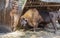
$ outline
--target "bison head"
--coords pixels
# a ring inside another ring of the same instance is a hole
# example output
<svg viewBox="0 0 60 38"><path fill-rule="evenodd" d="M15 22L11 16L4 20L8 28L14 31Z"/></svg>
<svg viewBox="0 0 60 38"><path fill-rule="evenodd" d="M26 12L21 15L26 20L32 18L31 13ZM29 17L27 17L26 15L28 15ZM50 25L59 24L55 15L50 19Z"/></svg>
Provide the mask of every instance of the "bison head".
<svg viewBox="0 0 60 38"><path fill-rule="evenodd" d="M24 28L26 26L28 22L27 21L25 18L22 18L20 21L21 24Z"/></svg>

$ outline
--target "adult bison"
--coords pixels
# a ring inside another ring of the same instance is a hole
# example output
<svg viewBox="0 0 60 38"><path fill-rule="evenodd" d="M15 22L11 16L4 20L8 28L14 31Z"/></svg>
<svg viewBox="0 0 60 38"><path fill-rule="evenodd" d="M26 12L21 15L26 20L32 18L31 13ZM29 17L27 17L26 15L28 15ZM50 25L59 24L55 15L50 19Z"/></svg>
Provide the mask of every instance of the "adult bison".
<svg viewBox="0 0 60 38"><path fill-rule="evenodd" d="M59 25L60 19L60 11L52 11L54 12L49 12L50 17L53 25L53 27L54 25L56 32L58 27L57 22Z"/></svg>
<svg viewBox="0 0 60 38"><path fill-rule="evenodd" d="M47 24L52 23L53 27L55 30L54 32L56 32L59 25L56 24L59 22L60 22L60 10L58 11L53 11L51 12L43 11L40 13L43 19L44 19L43 23L44 22ZM58 21L58 22L57 23L57 21ZM49 28L49 25L48 26Z"/></svg>
<svg viewBox="0 0 60 38"><path fill-rule="evenodd" d="M42 21L43 21L42 17L40 16L38 10L34 8L35 9L30 9L26 12L25 13L25 14L21 16L21 25L26 26L27 22L30 26L34 27L34 32L35 30L38 26L38 23Z"/></svg>

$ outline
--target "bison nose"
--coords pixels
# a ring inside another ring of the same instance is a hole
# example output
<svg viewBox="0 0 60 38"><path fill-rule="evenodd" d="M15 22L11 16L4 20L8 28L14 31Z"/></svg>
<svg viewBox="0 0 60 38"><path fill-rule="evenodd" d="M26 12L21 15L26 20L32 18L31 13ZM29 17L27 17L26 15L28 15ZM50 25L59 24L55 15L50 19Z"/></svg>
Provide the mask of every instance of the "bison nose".
<svg viewBox="0 0 60 38"><path fill-rule="evenodd" d="M21 24L22 26L26 26L27 22L27 20L21 20Z"/></svg>

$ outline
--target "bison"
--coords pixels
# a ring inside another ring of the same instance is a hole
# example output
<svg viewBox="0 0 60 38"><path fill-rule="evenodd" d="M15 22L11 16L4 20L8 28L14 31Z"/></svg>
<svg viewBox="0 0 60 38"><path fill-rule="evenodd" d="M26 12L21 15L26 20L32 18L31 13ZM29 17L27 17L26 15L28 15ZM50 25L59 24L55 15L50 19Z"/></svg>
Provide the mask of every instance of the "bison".
<svg viewBox="0 0 60 38"><path fill-rule="evenodd" d="M52 23L53 27L55 30L54 32L56 33L58 26L57 28L58 24L57 26L57 21L60 22L60 11L54 11L50 12L43 11L41 12L40 13L41 17L42 15L42 19L44 19L43 23L46 23L47 26L47 24ZM50 25L48 25L48 26L49 26Z"/></svg>
<svg viewBox="0 0 60 38"><path fill-rule="evenodd" d="M56 24L60 22L60 11L52 11L54 12L49 12L50 17L53 25L54 25L56 32L57 30L58 26L57 28L58 25Z"/></svg>
<svg viewBox="0 0 60 38"><path fill-rule="evenodd" d="M25 12L25 14L21 16L21 20L19 21L21 21L21 25L26 26L27 22L31 27L34 27L34 32L35 30L38 26L38 23L44 20L40 18L42 18L39 14L38 10L34 8L35 9L29 9L29 10Z"/></svg>

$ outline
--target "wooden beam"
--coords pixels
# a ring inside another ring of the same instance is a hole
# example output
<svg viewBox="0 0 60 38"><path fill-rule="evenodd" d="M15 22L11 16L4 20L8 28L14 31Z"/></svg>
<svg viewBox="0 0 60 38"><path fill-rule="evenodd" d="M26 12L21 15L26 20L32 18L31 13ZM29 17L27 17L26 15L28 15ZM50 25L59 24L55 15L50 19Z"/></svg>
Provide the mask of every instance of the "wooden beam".
<svg viewBox="0 0 60 38"><path fill-rule="evenodd" d="M41 5L44 6L53 7L57 6L56 7L60 6L60 5L56 4L58 5Z"/></svg>
<svg viewBox="0 0 60 38"><path fill-rule="evenodd" d="M41 4L39 3L46 4L60 4L60 3L56 3L50 2L27 2L27 4Z"/></svg>
<svg viewBox="0 0 60 38"><path fill-rule="evenodd" d="M31 5L33 6L30 5L28 6L24 6L27 7L59 7L60 5Z"/></svg>

